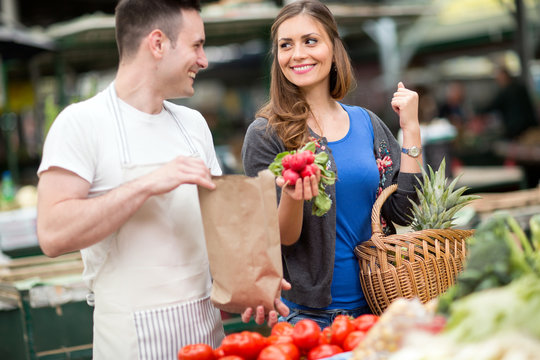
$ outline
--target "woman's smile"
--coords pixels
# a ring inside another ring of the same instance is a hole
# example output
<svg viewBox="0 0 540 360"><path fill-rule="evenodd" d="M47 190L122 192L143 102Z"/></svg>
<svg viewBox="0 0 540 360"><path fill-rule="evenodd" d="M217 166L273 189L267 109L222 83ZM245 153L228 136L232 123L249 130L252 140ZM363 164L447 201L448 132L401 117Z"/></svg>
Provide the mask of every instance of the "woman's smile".
<svg viewBox="0 0 540 360"><path fill-rule="evenodd" d="M300 65L292 66L291 68L295 74L304 74L312 70L315 66L315 64L303 64L305 65Z"/></svg>

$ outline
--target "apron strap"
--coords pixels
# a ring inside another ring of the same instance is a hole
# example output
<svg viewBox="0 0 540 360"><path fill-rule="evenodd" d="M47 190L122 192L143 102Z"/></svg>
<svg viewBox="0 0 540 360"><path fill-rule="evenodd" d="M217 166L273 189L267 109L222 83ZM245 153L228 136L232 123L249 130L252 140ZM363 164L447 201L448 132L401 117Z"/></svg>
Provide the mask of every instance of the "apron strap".
<svg viewBox="0 0 540 360"><path fill-rule="evenodd" d="M182 123L177 117L169 108L164 101L163 105L165 109L175 121L183 137L186 141L188 145L190 152L190 156L199 156L198 152L191 139L187 131Z"/></svg>
<svg viewBox="0 0 540 360"><path fill-rule="evenodd" d="M115 85L114 80L109 86L108 92L109 106L115 123L117 128L119 151L121 158L122 165L126 165L131 163L130 152L126 135L124 122L119 108L117 95L115 89Z"/></svg>
<svg viewBox="0 0 540 360"><path fill-rule="evenodd" d="M121 157L122 165L126 165L131 163L130 151L126 133L124 120L118 103L118 99L113 81L109 87L108 92L109 106L117 128L119 143L119 150ZM186 142L189 148L190 156L200 157L198 152L182 122L178 118L169 108L164 101L163 107L176 123L182 136Z"/></svg>

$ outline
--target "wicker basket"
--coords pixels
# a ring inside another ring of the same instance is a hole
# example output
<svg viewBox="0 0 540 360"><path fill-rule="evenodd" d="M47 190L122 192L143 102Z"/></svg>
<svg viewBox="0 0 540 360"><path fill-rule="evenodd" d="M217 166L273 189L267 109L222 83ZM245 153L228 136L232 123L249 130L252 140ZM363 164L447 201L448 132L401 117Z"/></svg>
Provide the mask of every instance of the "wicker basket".
<svg viewBox="0 0 540 360"><path fill-rule="evenodd" d="M356 246L355 251L360 267L360 279L365 297L374 314L380 314L388 307L391 302L400 297L411 298L418 297L421 302L425 303L446 291L455 281L457 274L462 271L466 250L465 239L473 234L473 230L441 229L432 229L387 236L383 233L380 221L380 211L385 200L397 189L397 185L392 185L384 190L375 202L372 212L372 236L370 240Z"/></svg>

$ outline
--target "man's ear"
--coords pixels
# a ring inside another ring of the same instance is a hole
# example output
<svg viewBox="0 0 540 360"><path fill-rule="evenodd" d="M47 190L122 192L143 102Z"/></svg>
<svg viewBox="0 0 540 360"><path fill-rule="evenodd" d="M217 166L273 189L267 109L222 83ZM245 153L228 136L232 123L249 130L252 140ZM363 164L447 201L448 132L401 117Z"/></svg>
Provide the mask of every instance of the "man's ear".
<svg viewBox="0 0 540 360"><path fill-rule="evenodd" d="M154 29L146 38L148 48L154 57L162 57L164 52L167 40L169 41L165 34L159 29Z"/></svg>

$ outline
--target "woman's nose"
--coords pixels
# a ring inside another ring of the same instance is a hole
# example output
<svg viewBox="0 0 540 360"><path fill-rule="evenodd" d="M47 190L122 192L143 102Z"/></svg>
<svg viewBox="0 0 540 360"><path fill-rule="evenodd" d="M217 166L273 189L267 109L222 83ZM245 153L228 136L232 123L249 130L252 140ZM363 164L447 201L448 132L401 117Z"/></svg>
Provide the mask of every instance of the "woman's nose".
<svg viewBox="0 0 540 360"><path fill-rule="evenodd" d="M303 50L301 46L295 46L293 53L293 59L301 59L306 57L306 55L304 49Z"/></svg>

